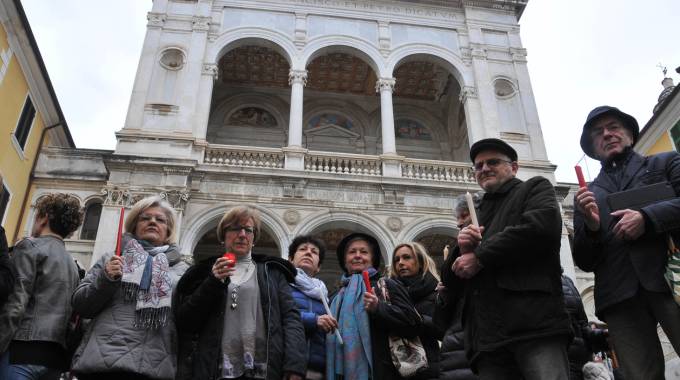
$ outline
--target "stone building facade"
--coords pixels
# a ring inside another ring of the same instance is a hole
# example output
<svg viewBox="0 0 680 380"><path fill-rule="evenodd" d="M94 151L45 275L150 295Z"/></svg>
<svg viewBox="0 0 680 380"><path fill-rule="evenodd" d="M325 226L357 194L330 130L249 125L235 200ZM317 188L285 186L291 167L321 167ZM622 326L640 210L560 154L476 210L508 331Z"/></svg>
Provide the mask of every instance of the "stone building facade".
<svg viewBox="0 0 680 380"><path fill-rule="evenodd" d="M548 160L527 68L526 50L522 47L518 22L527 1L490 0L452 1L267 0L154 0L125 124L118 133L116 151L53 149L45 151L37 167L34 200L46 191L68 191L79 195L92 218L69 245L87 266L114 246L119 209L146 195L157 194L169 200L177 210L181 252L200 257L220 251L213 229L224 212L235 204L250 203L262 211L264 232L255 250L283 256L294 235L312 233L327 241L331 257L322 270L326 281L340 272L332 257L336 242L349 231L362 231L377 237L386 263L394 246L402 241L421 240L439 260L444 245L453 243L457 232L452 212L455 195L477 190L468 156L470 143L485 137L499 137L511 143L520 154L520 178L542 175L554 182L554 167ZM563 265L572 276L573 268L565 229ZM567 187L557 192L566 196Z"/></svg>

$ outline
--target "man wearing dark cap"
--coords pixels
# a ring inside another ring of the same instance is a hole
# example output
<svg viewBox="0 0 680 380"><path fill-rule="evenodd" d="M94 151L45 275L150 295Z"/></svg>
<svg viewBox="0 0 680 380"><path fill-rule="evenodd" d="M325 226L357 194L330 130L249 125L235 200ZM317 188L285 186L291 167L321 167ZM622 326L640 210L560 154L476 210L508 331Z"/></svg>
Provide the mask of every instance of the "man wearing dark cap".
<svg viewBox="0 0 680 380"><path fill-rule="evenodd" d="M580 143L583 150L588 156L601 162L602 168L597 178L586 187L580 188L576 194L574 220L575 235L573 255L576 265L586 272L595 272L595 303L597 316L608 323L609 332L627 379L664 379L664 358L657 332L659 322L676 351L680 353L680 307L675 304L664 278L664 271L667 258L666 240L669 233L676 236L676 242L680 242L680 197L680 155L675 151L644 157L631 150L639 135L638 123L633 117L614 107L602 106L591 110L584 125ZM629 206L614 211L607 200L611 194L639 188L657 183L668 183L672 188L670 198L656 200L639 207Z"/></svg>
<svg viewBox="0 0 680 380"><path fill-rule="evenodd" d="M518 169L517 153L511 146L499 139L483 139L472 145L470 153L474 166L476 181L486 191L478 207L479 227L472 225L463 228L458 235L458 245L448 259L441 277L445 286L465 301L463 321L466 352L469 360L481 379L568 379L567 346L571 332L562 292L560 259L559 255L562 225L559 208L553 186L546 178L538 177L523 181L515 177Z"/></svg>

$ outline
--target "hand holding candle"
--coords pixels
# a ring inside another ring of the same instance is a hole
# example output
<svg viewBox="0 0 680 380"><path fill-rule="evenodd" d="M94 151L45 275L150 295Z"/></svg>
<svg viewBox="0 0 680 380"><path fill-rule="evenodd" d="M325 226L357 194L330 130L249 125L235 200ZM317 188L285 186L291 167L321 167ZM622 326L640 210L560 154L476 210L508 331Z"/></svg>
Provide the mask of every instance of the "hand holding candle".
<svg viewBox="0 0 680 380"><path fill-rule="evenodd" d="M586 183L582 170L582 168L578 165L575 166L575 171L577 176L578 182L580 188L587 187L587 183Z"/></svg>
<svg viewBox="0 0 680 380"><path fill-rule="evenodd" d="M364 270L362 273L364 283L366 288L366 292L373 294L373 291L371 287L370 282L368 271Z"/></svg>
<svg viewBox="0 0 680 380"><path fill-rule="evenodd" d="M222 257L226 259L227 261L227 267L231 268L235 268L234 267L236 263L236 256L234 253L230 252L226 252Z"/></svg>
<svg viewBox="0 0 680 380"><path fill-rule="evenodd" d="M321 300L326 312L329 316L333 317L329 306L325 296L322 291L321 288L318 288ZM339 329L335 329L335 332L336 338L339 344L342 345L344 344Z"/></svg>
<svg viewBox="0 0 680 380"><path fill-rule="evenodd" d="M124 207L121 207L120 212L118 231L117 235L115 255L120 257L121 255L122 233L124 221Z"/></svg>
<svg viewBox="0 0 680 380"><path fill-rule="evenodd" d="M473 225L479 227L479 225L476 213L474 202L470 193L466 191L466 199L468 207L468 209L472 222Z"/></svg>

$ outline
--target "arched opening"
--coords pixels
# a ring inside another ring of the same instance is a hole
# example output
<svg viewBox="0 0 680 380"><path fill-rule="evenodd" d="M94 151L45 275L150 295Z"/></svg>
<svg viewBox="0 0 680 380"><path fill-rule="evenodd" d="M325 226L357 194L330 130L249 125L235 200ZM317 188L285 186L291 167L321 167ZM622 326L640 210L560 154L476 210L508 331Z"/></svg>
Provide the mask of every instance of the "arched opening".
<svg viewBox="0 0 680 380"><path fill-rule="evenodd" d="M100 200L91 201L86 207L84 219L81 229L80 236L79 235L80 240L96 240L97 233L102 210L102 204Z"/></svg>
<svg viewBox="0 0 680 380"><path fill-rule="evenodd" d="M218 61L218 76L213 88L210 114L206 138L208 142L218 144L266 147L281 147L286 145L288 125L290 89L288 81L290 64L282 49L274 43L259 39L247 39L233 44Z"/></svg>
<svg viewBox="0 0 680 380"><path fill-rule="evenodd" d="M397 154L412 158L454 161L466 161L466 154L469 150L464 106L460 100L461 87L450 64L438 57L425 54L414 54L401 59L395 67L393 74L396 82L393 94L393 103L395 119L395 133Z"/></svg>
<svg viewBox="0 0 680 380"><path fill-rule="evenodd" d="M342 46L329 46L315 52L308 62L306 68L308 72L307 83L304 91L303 144L307 149L318 151L328 151L361 154L377 154L376 142L378 138L373 118L380 113L380 99L375 90L377 75L375 66L365 54L353 48Z"/></svg>
<svg viewBox="0 0 680 380"><path fill-rule="evenodd" d="M432 232L425 232L416 238L415 241L421 243L426 249L429 255L432 257L436 264L438 271L441 271L442 265L445 259L444 254L445 247L447 247L450 254L457 244L456 238L452 236L440 233Z"/></svg>

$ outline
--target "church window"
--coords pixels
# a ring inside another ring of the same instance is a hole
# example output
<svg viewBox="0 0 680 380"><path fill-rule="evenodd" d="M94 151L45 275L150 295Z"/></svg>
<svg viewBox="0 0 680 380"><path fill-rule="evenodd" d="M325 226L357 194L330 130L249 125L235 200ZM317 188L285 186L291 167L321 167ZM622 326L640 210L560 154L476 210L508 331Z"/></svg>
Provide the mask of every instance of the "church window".
<svg viewBox="0 0 680 380"><path fill-rule="evenodd" d="M35 117L36 111L32 103L30 96L27 96L18 122L16 128L14 132L14 137L23 151L25 149L25 145L27 141L29 133Z"/></svg>
<svg viewBox="0 0 680 380"><path fill-rule="evenodd" d="M80 235L80 240L96 240L97 232L102 209L102 204L98 202L92 202L87 206L83 223Z"/></svg>
<svg viewBox="0 0 680 380"><path fill-rule="evenodd" d="M245 107L237 110L230 115L227 122L228 125L241 126L268 127L266 128L276 127L278 124L276 118L271 113L264 109L257 107Z"/></svg>
<svg viewBox="0 0 680 380"><path fill-rule="evenodd" d="M495 93L498 98L508 98L514 95L516 91L514 86L511 81L506 79L500 78L494 81L494 89Z"/></svg>
<svg viewBox="0 0 680 380"><path fill-rule="evenodd" d="M395 123L395 133L397 138L417 140L430 141L432 140L432 136L429 130L424 126L420 123L414 120L410 119L398 119Z"/></svg>
<svg viewBox="0 0 680 380"><path fill-rule="evenodd" d="M311 118L307 125L307 129L314 129L329 126L338 126L347 130L352 131L354 128L353 122L346 117L338 114L328 113L324 113Z"/></svg>
<svg viewBox="0 0 680 380"><path fill-rule="evenodd" d="M680 152L680 120L673 126L670 131L672 140L673 140L675 150Z"/></svg>

